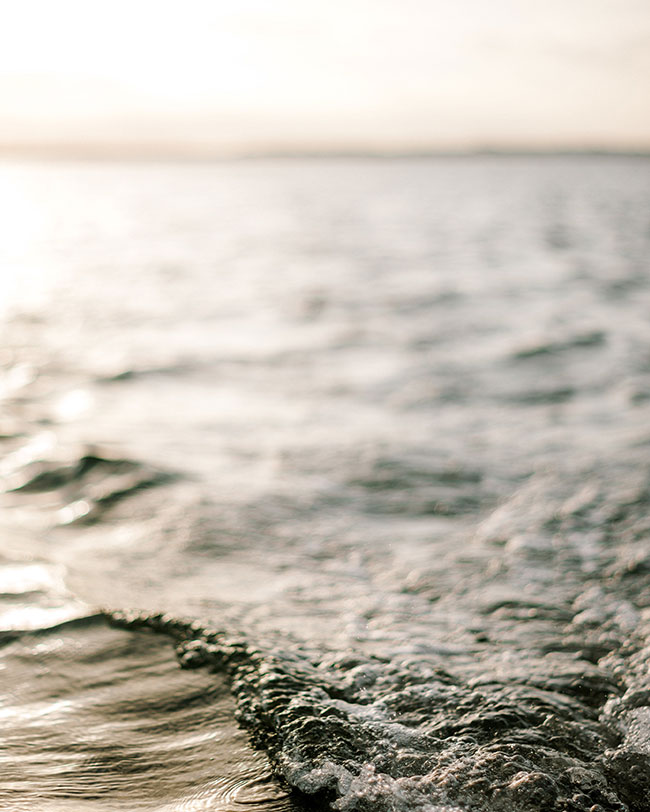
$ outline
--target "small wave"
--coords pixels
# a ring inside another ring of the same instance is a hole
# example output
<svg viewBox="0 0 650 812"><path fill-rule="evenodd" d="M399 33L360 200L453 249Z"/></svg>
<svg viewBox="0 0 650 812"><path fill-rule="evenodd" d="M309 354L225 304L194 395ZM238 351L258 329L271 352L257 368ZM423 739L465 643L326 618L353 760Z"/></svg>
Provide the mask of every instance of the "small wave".
<svg viewBox="0 0 650 812"><path fill-rule="evenodd" d="M529 655L512 662L507 676L486 660L481 665L493 673L477 672L473 680L461 680L452 674L414 663L384 661L362 656L315 661L295 651L287 653L268 651L199 624L163 615L113 612L109 621L123 628L149 628L174 637L181 665L189 669L204 666L228 674L238 706L238 720L249 729L255 743L268 751L279 774L297 789L341 810L419 810L423 812L490 809L537 812L541 809L574 810L646 810L647 786L633 777L612 779L613 765L625 759L617 726L597 716L609 698L621 695L623 682L602 669L584 662L536 659ZM650 756L634 754L628 757L649 766Z"/></svg>
<svg viewBox="0 0 650 812"><path fill-rule="evenodd" d="M527 405L533 405L556 404L564 403L572 399L576 394L576 389L571 386L561 386L557 387L530 388L524 391L511 394L506 399L518 404Z"/></svg>
<svg viewBox="0 0 650 812"><path fill-rule="evenodd" d="M365 502L369 511L376 514L389 513L407 513L411 515L436 515L449 516L477 512L489 496L481 489L482 472L444 459L437 464L419 454L415 454L410 457L377 457L362 463L348 480L348 487Z"/></svg>
<svg viewBox="0 0 650 812"><path fill-rule="evenodd" d="M177 479L176 475L137 461L115 455L108 450L92 446L79 449L46 449L44 454L37 447L34 452L24 453L20 450L4 462L4 489L7 494L28 495L55 492L58 498L59 522L63 524L97 519L106 509L127 497L142 490L166 484Z"/></svg>
<svg viewBox="0 0 650 812"><path fill-rule="evenodd" d="M602 330L591 330L564 337L538 341L534 341L514 351L512 357L517 360L522 360L555 355L575 349L597 347L604 345L608 334Z"/></svg>
<svg viewBox="0 0 650 812"><path fill-rule="evenodd" d="M206 667L227 677L237 705L237 717L259 747L266 749L280 777L302 792L339 810L385 812L457 810L479 812L594 812L647 812L650 802L650 755L642 729L650 702L646 662L650 627L641 609L648 601L647 505L650 476L645 465L612 470L593 469L530 477L478 527L473 544L455 550L404 589L403 594L425 599L433 589L426 650L419 654L416 644L350 651L287 644L283 647L170 615L132 612L108 612L110 622L127 629L148 629L171 636L183 668ZM450 634L464 645L437 654L435 623L461 617L465 627ZM415 635L415 614L409 614L409 630ZM488 561L487 572L475 564Z"/></svg>
<svg viewBox="0 0 650 812"><path fill-rule="evenodd" d="M189 360L184 360L176 363L172 363L164 365L136 367L128 367L105 373L95 377L95 382L99 384L111 384L127 382L144 378L170 376L179 376L190 373L196 370L198 366L197 363Z"/></svg>

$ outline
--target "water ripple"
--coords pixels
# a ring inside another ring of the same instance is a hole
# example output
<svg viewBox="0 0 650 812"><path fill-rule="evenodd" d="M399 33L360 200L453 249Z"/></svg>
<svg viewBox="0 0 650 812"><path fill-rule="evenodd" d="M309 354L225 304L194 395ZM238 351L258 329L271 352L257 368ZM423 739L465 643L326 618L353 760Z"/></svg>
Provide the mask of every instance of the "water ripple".
<svg viewBox="0 0 650 812"><path fill-rule="evenodd" d="M59 627L35 638L28 634L4 647L0 663L11 679L0 700L5 735L0 746L0 769L3 773L0 806L13 812L98 812L102 810L149 810L159 812L238 812L287 812L298 809L287 794L273 779L264 755L251 749L244 733L235 725L230 694L216 675L179 670L169 646L148 634L133 635L91 624Z"/></svg>

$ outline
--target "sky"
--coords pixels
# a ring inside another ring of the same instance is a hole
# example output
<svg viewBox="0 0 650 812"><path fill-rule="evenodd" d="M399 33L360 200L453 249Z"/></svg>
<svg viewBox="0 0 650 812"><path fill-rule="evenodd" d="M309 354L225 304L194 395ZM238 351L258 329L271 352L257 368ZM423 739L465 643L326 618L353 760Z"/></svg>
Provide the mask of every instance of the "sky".
<svg viewBox="0 0 650 812"><path fill-rule="evenodd" d="M650 2L644 0L227 0L0 0L0 144L67 144L225 152L278 150L414 150L484 148L583 148L650 149Z"/></svg>

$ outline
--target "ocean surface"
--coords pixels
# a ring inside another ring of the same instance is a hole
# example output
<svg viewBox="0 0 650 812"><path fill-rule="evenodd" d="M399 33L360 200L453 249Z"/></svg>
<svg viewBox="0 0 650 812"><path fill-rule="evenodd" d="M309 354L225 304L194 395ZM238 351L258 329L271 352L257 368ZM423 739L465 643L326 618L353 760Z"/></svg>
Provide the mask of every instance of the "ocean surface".
<svg viewBox="0 0 650 812"><path fill-rule="evenodd" d="M626 156L475 156L404 160L276 159L205 163L0 163L0 470L2 489L0 568L0 808L9 812L313 812L648 812L650 798L650 158Z"/></svg>

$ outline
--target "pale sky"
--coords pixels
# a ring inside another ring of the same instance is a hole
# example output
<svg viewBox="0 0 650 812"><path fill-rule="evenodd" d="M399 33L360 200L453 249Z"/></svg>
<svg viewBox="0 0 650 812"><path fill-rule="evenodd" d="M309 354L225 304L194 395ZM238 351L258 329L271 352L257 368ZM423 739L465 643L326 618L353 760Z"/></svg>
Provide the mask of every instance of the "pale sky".
<svg viewBox="0 0 650 812"><path fill-rule="evenodd" d="M63 142L85 144L149 144L219 150L282 149L408 149L486 147L573 147L650 148L650 0L182 0L0 0L0 142Z"/></svg>

